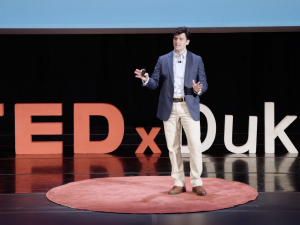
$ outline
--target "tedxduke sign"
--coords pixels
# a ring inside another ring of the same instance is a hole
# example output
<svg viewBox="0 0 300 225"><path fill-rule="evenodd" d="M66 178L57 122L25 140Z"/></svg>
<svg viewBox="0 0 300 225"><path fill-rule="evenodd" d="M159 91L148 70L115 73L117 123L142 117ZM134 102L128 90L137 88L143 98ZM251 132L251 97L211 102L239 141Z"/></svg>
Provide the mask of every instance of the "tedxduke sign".
<svg viewBox="0 0 300 225"><path fill-rule="evenodd" d="M120 111L113 105L102 103L74 103L74 153L108 153L113 151L119 147L124 135L124 120ZM62 141L41 142L32 142L32 135L57 135L62 134L62 122L48 123L32 123L32 116L62 116L62 103L49 103L45 104L41 103L38 104L15 104L15 146L16 154L61 154L63 149L63 145ZM275 128L274 123L274 103L270 102L265 102L265 153L275 153L275 138L279 137L289 153L299 153L284 131L298 116L286 116ZM227 149L234 153L244 153L248 151L251 153L256 153L257 137L257 116L249 116L248 142L242 146L235 146L232 142L233 115L225 115L225 121L224 142ZM90 137L89 120L92 115L102 116L106 117L109 127L108 137L102 141L90 141ZM200 104L200 110L206 117L208 126L206 138L202 144L202 151L209 149L213 143L216 135L216 121L214 115L207 106ZM154 153L161 153L154 140L160 129L159 127L153 127L149 134L142 128L135 128L143 140L136 151L136 153L143 153L148 145ZM0 116L4 115L4 105L0 103ZM188 152L187 146L182 146L182 152Z"/></svg>

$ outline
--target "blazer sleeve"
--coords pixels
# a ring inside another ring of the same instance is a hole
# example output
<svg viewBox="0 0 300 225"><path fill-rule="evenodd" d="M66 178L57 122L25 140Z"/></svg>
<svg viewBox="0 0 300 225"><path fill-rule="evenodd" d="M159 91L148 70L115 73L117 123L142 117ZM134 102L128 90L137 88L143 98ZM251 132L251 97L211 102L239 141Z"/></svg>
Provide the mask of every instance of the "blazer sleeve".
<svg viewBox="0 0 300 225"><path fill-rule="evenodd" d="M199 80L202 85L202 87L201 91L200 96L206 91L208 87L207 80L205 72L204 64L202 59L200 56L200 61L198 67L198 72L197 77L198 75L198 82Z"/></svg>
<svg viewBox="0 0 300 225"><path fill-rule="evenodd" d="M161 73L161 57L160 57L157 62L155 67L154 72L153 72L151 77L149 77L149 80L148 83L144 86L150 89L156 89L158 87L159 83L159 81Z"/></svg>

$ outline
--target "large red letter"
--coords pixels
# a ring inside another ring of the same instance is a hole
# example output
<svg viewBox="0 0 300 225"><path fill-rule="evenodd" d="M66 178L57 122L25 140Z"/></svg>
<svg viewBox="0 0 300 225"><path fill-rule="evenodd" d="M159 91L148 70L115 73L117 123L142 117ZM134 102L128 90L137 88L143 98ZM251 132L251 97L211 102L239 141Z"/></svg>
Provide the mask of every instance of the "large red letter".
<svg viewBox="0 0 300 225"><path fill-rule="evenodd" d="M148 146L149 146L153 153L161 153L160 149L159 148L154 141L154 140L161 128L159 127L153 127L148 135L143 127L137 127L136 129L139 134L143 140L137 149L135 153L144 153L144 152Z"/></svg>
<svg viewBox="0 0 300 225"><path fill-rule="evenodd" d="M62 141L40 142L32 142L32 135L53 135L62 134L62 122L48 123L32 123L32 116L62 116L62 103L49 103L47 104L15 104L15 146L16 154L62 154L63 145Z"/></svg>
<svg viewBox="0 0 300 225"><path fill-rule="evenodd" d="M114 106L109 104L101 103L75 103L74 106L74 153L108 153L113 151L120 146L123 138L124 132L124 122L123 117L120 111ZM108 122L109 130L108 135L106 139L102 141L90 141L90 115L105 116Z"/></svg>
<svg viewBox="0 0 300 225"><path fill-rule="evenodd" d="M4 104L2 102L0 105L0 116L3 116L4 114Z"/></svg>

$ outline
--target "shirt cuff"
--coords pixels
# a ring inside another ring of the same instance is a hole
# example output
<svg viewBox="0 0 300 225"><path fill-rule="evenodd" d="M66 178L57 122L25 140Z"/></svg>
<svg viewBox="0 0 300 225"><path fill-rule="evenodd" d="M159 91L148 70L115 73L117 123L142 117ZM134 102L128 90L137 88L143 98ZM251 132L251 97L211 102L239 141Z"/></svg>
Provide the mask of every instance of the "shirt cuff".
<svg viewBox="0 0 300 225"><path fill-rule="evenodd" d="M199 91L198 93L194 91L195 94L200 95L202 91Z"/></svg>
<svg viewBox="0 0 300 225"><path fill-rule="evenodd" d="M149 81L149 76L146 81L142 80L143 86L146 86Z"/></svg>

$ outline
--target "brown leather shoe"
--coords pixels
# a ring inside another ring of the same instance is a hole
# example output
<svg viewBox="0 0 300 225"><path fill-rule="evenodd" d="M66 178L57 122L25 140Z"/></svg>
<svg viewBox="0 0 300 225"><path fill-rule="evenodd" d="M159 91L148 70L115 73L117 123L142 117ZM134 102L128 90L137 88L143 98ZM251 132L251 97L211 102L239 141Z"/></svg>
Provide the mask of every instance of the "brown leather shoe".
<svg viewBox="0 0 300 225"><path fill-rule="evenodd" d="M202 196L206 195L206 193L205 189L201 186L195 186L197 187L193 187L192 191L193 189L193 193L194 191L197 195Z"/></svg>
<svg viewBox="0 0 300 225"><path fill-rule="evenodd" d="M182 192L186 192L186 188L184 186L182 187L178 186L174 186L168 193L168 194L173 195L178 194Z"/></svg>

